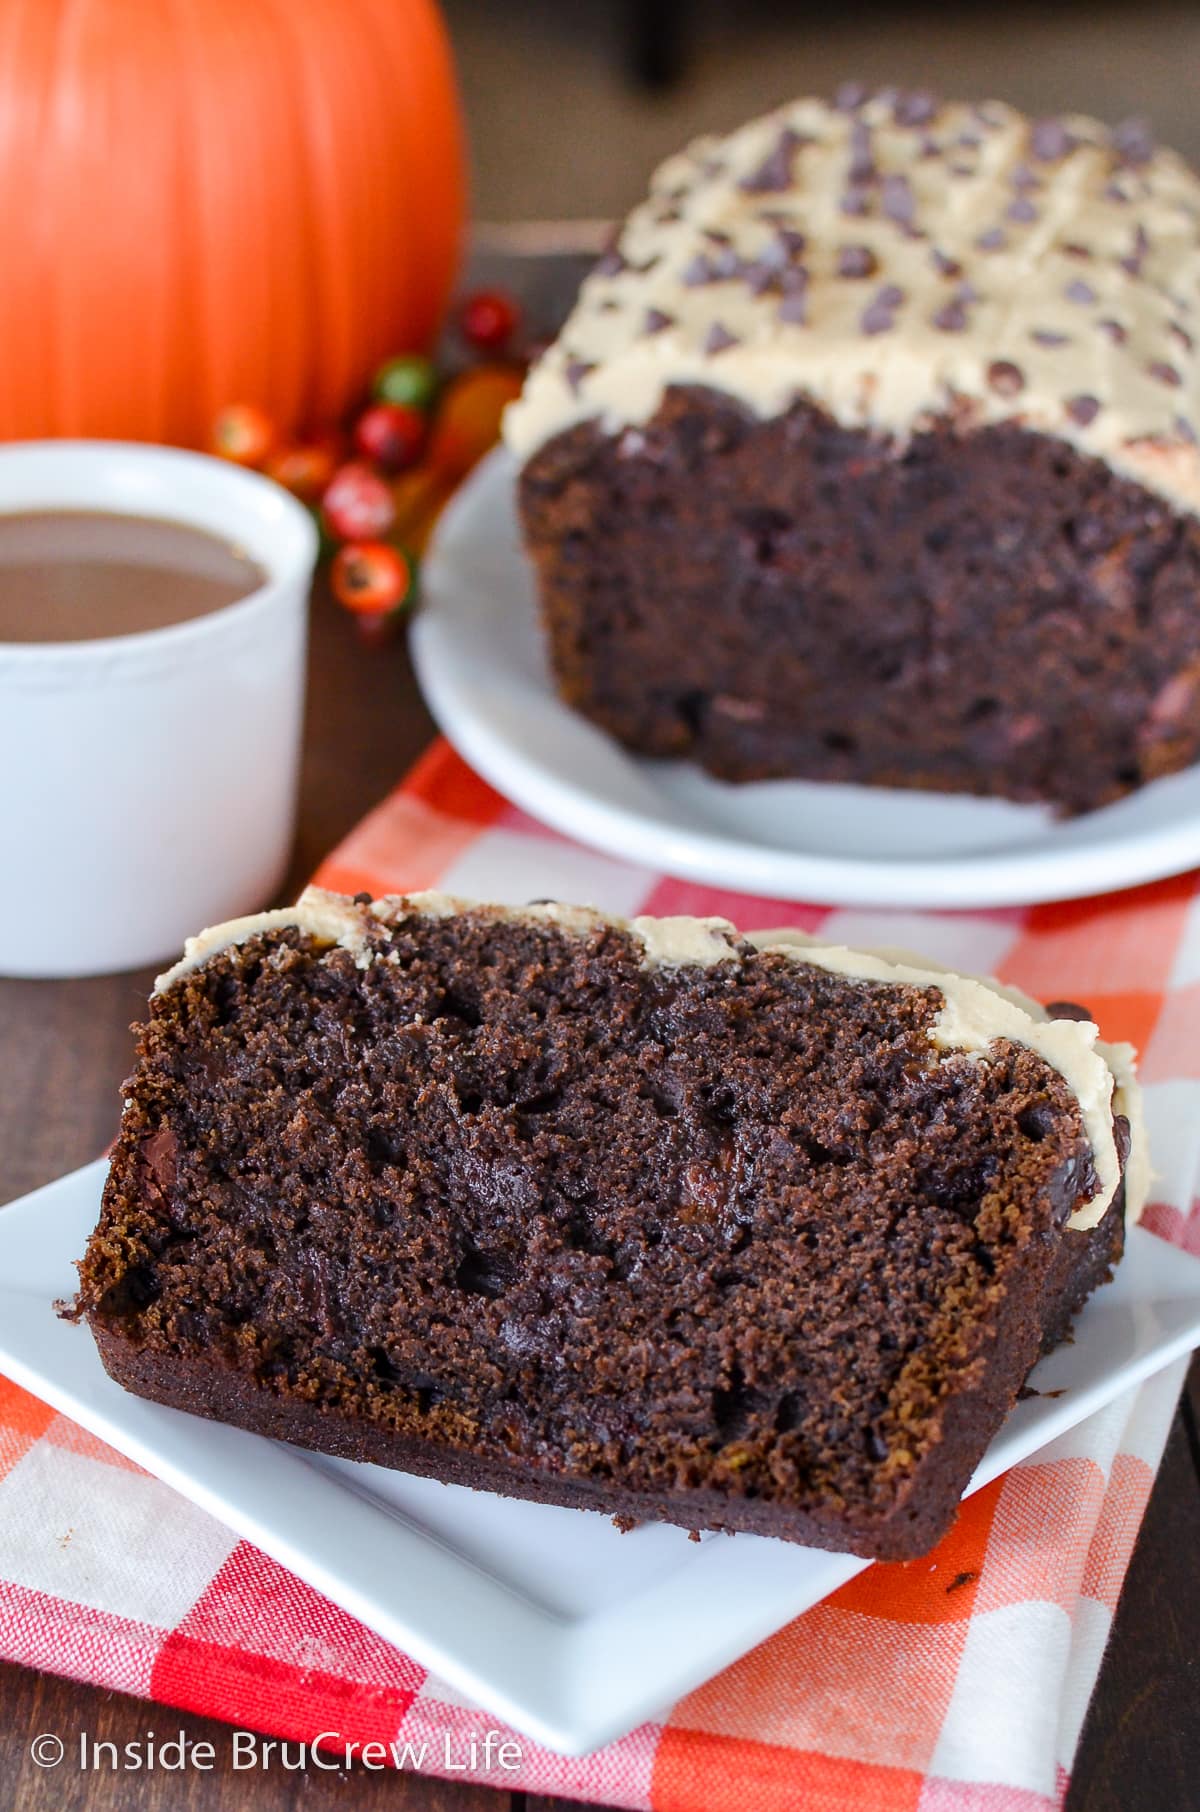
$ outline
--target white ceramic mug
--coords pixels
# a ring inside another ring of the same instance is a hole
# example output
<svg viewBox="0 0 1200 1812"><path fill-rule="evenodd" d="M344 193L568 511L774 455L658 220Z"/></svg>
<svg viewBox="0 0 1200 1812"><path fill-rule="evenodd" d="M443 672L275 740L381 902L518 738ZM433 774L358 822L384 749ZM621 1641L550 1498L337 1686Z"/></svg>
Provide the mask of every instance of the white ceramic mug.
<svg viewBox="0 0 1200 1812"><path fill-rule="evenodd" d="M150 632L79 642L0 644L0 974L39 977L108 973L174 957L189 933L266 904L283 879L293 839L302 723L308 595L318 545L314 525L296 499L268 480L204 455L139 444L61 441L0 445L0 512L83 509L163 518L209 531L245 550L267 577L247 598L212 613Z"/></svg>

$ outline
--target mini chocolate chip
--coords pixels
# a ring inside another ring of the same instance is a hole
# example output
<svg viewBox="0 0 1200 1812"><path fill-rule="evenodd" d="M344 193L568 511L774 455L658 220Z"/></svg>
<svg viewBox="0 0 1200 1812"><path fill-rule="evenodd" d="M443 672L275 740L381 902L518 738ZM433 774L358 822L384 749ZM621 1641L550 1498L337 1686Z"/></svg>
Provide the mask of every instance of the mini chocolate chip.
<svg viewBox="0 0 1200 1812"><path fill-rule="evenodd" d="M850 138L850 158L849 177L852 182L872 181L877 173L872 151L871 132L865 122L856 119L851 127Z"/></svg>
<svg viewBox="0 0 1200 1812"><path fill-rule="evenodd" d="M959 300L952 300L944 305L933 317L934 325L943 332L962 332L968 327L968 318L965 304Z"/></svg>
<svg viewBox="0 0 1200 1812"><path fill-rule="evenodd" d="M1117 181L1113 181L1106 186L1103 192L1105 198L1120 204L1128 204L1132 198Z"/></svg>
<svg viewBox="0 0 1200 1812"><path fill-rule="evenodd" d="M709 257L709 267L715 280L732 280L741 275L744 267L742 262L732 245L717 247Z"/></svg>
<svg viewBox="0 0 1200 1812"><path fill-rule="evenodd" d="M569 358L566 363L564 373L567 384L573 395L578 395L582 383L588 374L595 369L595 364L576 358Z"/></svg>
<svg viewBox="0 0 1200 1812"><path fill-rule="evenodd" d="M1179 322L1171 321L1168 326L1168 330L1175 339L1189 352L1194 350L1195 344L1194 338Z"/></svg>
<svg viewBox="0 0 1200 1812"><path fill-rule="evenodd" d="M1146 122L1139 118L1131 118L1118 123L1112 130L1110 140L1121 161L1133 167L1139 167L1151 161L1155 150L1154 140Z"/></svg>
<svg viewBox="0 0 1200 1812"><path fill-rule="evenodd" d="M716 281L716 275L706 254L698 252L684 268L681 274L681 281L687 287L698 287Z"/></svg>
<svg viewBox="0 0 1200 1812"><path fill-rule="evenodd" d="M978 249L989 251L1003 248L1007 242L1003 230L998 226L987 230L976 238L975 243Z"/></svg>
<svg viewBox="0 0 1200 1812"><path fill-rule="evenodd" d="M787 191L793 184L792 166L796 152L802 145L812 141L790 127L783 127L776 144L758 167L739 182L739 188L745 193L771 193Z"/></svg>
<svg viewBox="0 0 1200 1812"><path fill-rule="evenodd" d="M778 319L782 322L793 325L805 325L807 320L807 297L802 286L787 291L781 299L777 312Z"/></svg>
<svg viewBox="0 0 1200 1812"><path fill-rule="evenodd" d="M987 380L990 388L998 394L1007 397L1018 395L1024 387L1024 376L1019 366L1008 360L991 361L987 369Z"/></svg>
<svg viewBox="0 0 1200 1812"><path fill-rule="evenodd" d="M893 120L897 125L913 127L927 124L935 117L939 109L938 99L931 93L925 90L901 91L896 99L892 111Z"/></svg>
<svg viewBox="0 0 1200 1812"><path fill-rule="evenodd" d="M869 247L859 244L849 244L839 247L837 261L837 273L840 278L857 279L867 278L875 274L878 268L878 259Z"/></svg>
<svg viewBox="0 0 1200 1812"><path fill-rule="evenodd" d="M884 177L881 187L881 207L885 216L903 225L912 225L915 211L915 200L909 178L903 174L890 174Z"/></svg>
<svg viewBox="0 0 1200 1812"><path fill-rule="evenodd" d="M740 344L738 337L729 332L721 322L715 320L710 327L702 348L707 356L715 356L723 351Z"/></svg>
<svg viewBox="0 0 1200 1812"><path fill-rule="evenodd" d="M1072 149L1074 141L1061 119L1050 117L1035 122L1031 130L1030 144L1033 155L1039 162L1052 162L1060 160Z"/></svg>
<svg viewBox="0 0 1200 1812"><path fill-rule="evenodd" d="M805 251L807 243L805 234L789 226L781 224L776 228L775 239L789 259L798 257Z"/></svg>
<svg viewBox="0 0 1200 1812"><path fill-rule="evenodd" d="M896 285L886 285L878 293L860 317L860 329L866 335L873 335L891 330L895 324L894 312L904 300L904 292Z"/></svg>
<svg viewBox="0 0 1200 1812"><path fill-rule="evenodd" d="M726 246L732 243L730 234L725 231L710 227L701 228L702 236L715 245Z"/></svg>
<svg viewBox="0 0 1200 1812"><path fill-rule="evenodd" d="M1101 407L1099 400L1090 394L1079 394L1068 399L1065 405L1066 411L1071 420L1081 427L1087 427L1096 419Z"/></svg>
<svg viewBox="0 0 1200 1812"><path fill-rule="evenodd" d="M642 331L644 335L654 335L675 325L675 318L659 309L654 307L648 307L644 313Z"/></svg>
<svg viewBox="0 0 1200 1812"><path fill-rule="evenodd" d="M1119 1162L1123 1169L1127 1162L1131 1151L1132 1139L1130 1122L1127 1116L1119 1113L1113 1115L1113 1136Z"/></svg>
<svg viewBox="0 0 1200 1812"><path fill-rule="evenodd" d="M1135 228L1133 246L1129 254L1118 262L1131 276L1140 276L1143 264L1150 249L1149 237L1143 225L1139 221Z"/></svg>
<svg viewBox="0 0 1200 1812"><path fill-rule="evenodd" d="M1195 428L1187 418L1178 414L1175 419L1175 428L1181 439L1192 445L1200 445L1200 439Z"/></svg>
<svg viewBox="0 0 1200 1812"><path fill-rule="evenodd" d="M1065 242L1060 248L1064 255L1080 261L1090 260L1093 255L1091 249L1087 246L1078 242Z"/></svg>
<svg viewBox="0 0 1200 1812"><path fill-rule="evenodd" d="M869 213L870 207L869 193L862 185L849 185L841 196L839 206L842 214L851 217L861 217Z"/></svg>
<svg viewBox="0 0 1200 1812"><path fill-rule="evenodd" d="M744 267L742 274L753 295L761 295L773 288L777 288L782 267L780 262L766 254Z"/></svg>
<svg viewBox="0 0 1200 1812"><path fill-rule="evenodd" d="M614 246L608 249L602 254L595 267L596 274L609 277L615 277L625 271L627 267L627 263L621 252Z"/></svg>
<svg viewBox="0 0 1200 1812"><path fill-rule="evenodd" d="M1011 186L1019 191L1026 190L1035 190L1041 188L1041 181L1028 165L1022 162L1015 165L1010 175Z"/></svg>
<svg viewBox="0 0 1200 1812"><path fill-rule="evenodd" d="M1176 367L1166 361L1154 361L1149 364L1147 368L1150 374L1159 381L1172 388L1181 388L1182 378Z"/></svg>
<svg viewBox="0 0 1200 1812"><path fill-rule="evenodd" d="M1018 196L1012 201L1007 210L1007 218L1012 221L1020 223L1035 223L1039 217L1037 207L1026 196Z"/></svg>
<svg viewBox="0 0 1200 1812"><path fill-rule="evenodd" d="M1094 304L1098 300L1097 293L1092 286L1081 279L1073 279L1071 283L1066 286L1063 293L1069 300L1082 305Z"/></svg>
<svg viewBox="0 0 1200 1812"><path fill-rule="evenodd" d="M1103 318L1097 322L1097 326L1114 344L1123 345L1128 341L1128 330L1117 320L1110 318Z"/></svg>
<svg viewBox="0 0 1200 1812"><path fill-rule="evenodd" d="M1058 347L1069 343L1070 336L1061 332L1045 329L1032 329L1030 336L1035 343L1045 347Z"/></svg>
<svg viewBox="0 0 1200 1812"><path fill-rule="evenodd" d="M948 278L956 278L961 276L963 267L960 262L950 257L935 247L931 249L931 260L939 273Z"/></svg>
<svg viewBox="0 0 1200 1812"><path fill-rule="evenodd" d="M836 111L849 113L857 111L870 97L871 91L868 85L859 81L846 81L841 84L835 94L833 104Z"/></svg>
<svg viewBox="0 0 1200 1812"><path fill-rule="evenodd" d="M1079 1022L1092 1022L1092 1014L1088 1008L1070 1000L1058 1000L1046 1004L1046 1013L1052 1019L1067 1019Z"/></svg>

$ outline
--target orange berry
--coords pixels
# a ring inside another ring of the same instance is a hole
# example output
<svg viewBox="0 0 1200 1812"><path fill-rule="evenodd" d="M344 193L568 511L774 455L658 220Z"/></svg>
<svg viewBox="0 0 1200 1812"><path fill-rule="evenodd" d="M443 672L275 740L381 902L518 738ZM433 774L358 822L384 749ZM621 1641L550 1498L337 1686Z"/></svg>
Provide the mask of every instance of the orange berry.
<svg viewBox="0 0 1200 1812"><path fill-rule="evenodd" d="M252 404L234 404L222 410L213 424L211 450L219 456L238 464L249 467L260 467L270 452L276 437L275 425L263 410Z"/></svg>
<svg viewBox="0 0 1200 1812"><path fill-rule="evenodd" d="M266 474L305 502L317 502L329 484L336 469L336 454L331 444L317 443L283 445L269 455L263 468Z"/></svg>
<svg viewBox="0 0 1200 1812"><path fill-rule="evenodd" d="M331 569L331 585L335 598L345 608L357 614L377 616L389 613L405 602L411 588L412 572L410 563L402 552L383 542L351 542L342 547L335 557Z"/></svg>
<svg viewBox="0 0 1200 1812"><path fill-rule="evenodd" d="M498 441L504 408L520 394L524 375L517 367L491 364L464 371L446 388L431 430L428 455L430 464L444 472L461 477Z"/></svg>

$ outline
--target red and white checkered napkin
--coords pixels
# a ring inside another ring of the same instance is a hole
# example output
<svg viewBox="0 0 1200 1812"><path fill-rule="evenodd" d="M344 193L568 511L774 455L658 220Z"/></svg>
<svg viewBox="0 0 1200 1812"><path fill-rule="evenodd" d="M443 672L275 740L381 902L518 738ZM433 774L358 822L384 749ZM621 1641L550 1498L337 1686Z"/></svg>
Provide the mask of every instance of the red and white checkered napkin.
<svg viewBox="0 0 1200 1812"><path fill-rule="evenodd" d="M874 1566L652 1724L582 1761L559 1758L522 1739L522 1771L473 1779L660 1812L778 1812L804 1804L844 1812L1029 1812L1058 1805L1182 1377L1176 1364L971 1498L941 1548L920 1562ZM0 1381L0 1653L22 1662L301 1741L330 1730L347 1739L430 1743L429 1760L495 1721L190 1504L33 1398ZM1096 902L981 914L923 915L844 911L730 894L676 881L583 850L514 811L440 743L327 862L319 878L336 889L402 892L438 884L471 897L576 899L625 913L721 912L748 929L796 923L838 943L903 945L1014 982L1036 996L1086 1001L1108 1036L1141 1048L1160 1193L1144 1223L1163 1238L1200 1252L1200 1213L1193 1212L1200 1128L1200 910L1195 875Z"/></svg>

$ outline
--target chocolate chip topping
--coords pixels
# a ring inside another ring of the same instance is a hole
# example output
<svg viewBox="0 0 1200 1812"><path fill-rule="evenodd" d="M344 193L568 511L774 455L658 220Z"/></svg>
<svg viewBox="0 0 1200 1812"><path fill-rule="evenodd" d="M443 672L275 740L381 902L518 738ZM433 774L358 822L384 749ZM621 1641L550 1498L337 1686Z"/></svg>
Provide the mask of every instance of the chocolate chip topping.
<svg viewBox="0 0 1200 1812"><path fill-rule="evenodd" d="M1001 227L997 226L986 230L977 237L975 243L978 250L991 251L1004 248L1007 243L1006 237Z"/></svg>
<svg viewBox="0 0 1200 1812"><path fill-rule="evenodd" d="M901 174L890 174L884 177L881 187L881 205L884 215L902 225L911 226L915 215L915 200L908 176Z"/></svg>
<svg viewBox="0 0 1200 1812"><path fill-rule="evenodd" d="M798 285L784 292L777 311L777 316L780 321L790 325L804 325L807 321L808 307L807 298L803 285Z"/></svg>
<svg viewBox="0 0 1200 1812"><path fill-rule="evenodd" d="M1050 348L1061 346L1070 343L1070 336L1062 332L1046 329L1032 329L1030 336L1033 341L1042 346Z"/></svg>
<svg viewBox="0 0 1200 1812"><path fill-rule="evenodd" d="M748 193L766 193L783 192L794 186L793 161L797 152L803 144L811 141L792 128L784 126L775 145L757 169L740 181L739 188Z"/></svg>
<svg viewBox="0 0 1200 1812"><path fill-rule="evenodd" d="M944 305L933 317L934 325L943 332L964 332L970 323L965 303L957 298Z"/></svg>
<svg viewBox="0 0 1200 1812"><path fill-rule="evenodd" d="M1055 162L1065 157L1074 146L1074 140L1061 119L1050 117L1036 121L1031 129L1030 142L1033 155L1039 162Z"/></svg>
<svg viewBox="0 0 1200 1812"><path fill-rule="evenodd" d="M1154 155L1155 147L1153 138L1147 123L1142 119L1134 117L1118 123L1112 130L1111 143L1123 163L1136 168L1149 163Z"/></svg>
<svg viewBox="0 0 1200 1812"><path fill-rule="evenodd" d="M893 105L892 116L895 123L902 126L915 127L927 124L935 118L939 109L937 97L925 89L899 92Z"/></svg>
<svg viewBox="0 0 1200 1812"><path fill-rule="evenodd" d="M705 339L703 349L706 355L714 356L741 343L738 337L730 332L720 321L714 321L710 327Z"/></svg>
<svg viewBox="0 0 1200 1812"><path fill-rule="evenodd" d="M1011 203L1008 208L1006 217L1013 222L1025 224L1036 222L1039 217L1038 210L1032 201L1022 195L1018 195Z"/></svg>
<svg viewBox="0 0 1200 1812"><path fill-rule="evenodd" d="M583 381L591 371L595 370L595 363L572 357L567 360L564 369L564 374L567 385L573 395L578 395Z"/></svg>
<svg viewBox="0 0 1200 1812"><path fill-rule="evenodd" d="M987 380L991 389L1001 396L1011 397L1020 393L1024 389L1025 379L1021 368L1011 361L1005 360L994 360L987 366Z"/></svg>
<svg viewBox="0 0 1200 1812"><path fill-rule="evenodd" d="M1107 317L1099 320L1096 325L1115 345L1124 345L1128 339L1128 330L1118 321L1112 318Z"/></svg>
<svg viewBox="0 0 1200 1812"><path fill-rule="evenodd" d="M856 279L868 278L874 275L878 269L878 258L869 247L859 244L847 244L839 248L837 259L837 273L841 278Z"/></svg>
<svg viewBox="0 0 1200 1812"><path fill-rule="evenodd" d="M904 302L904 291L896 285L885 285L878 292L860 318L860 329L866 335L873 335L889 331L895 326L895 310Z"/></svg>
<svg viewBox="0 0 1200 1812"><path fill-rule="evenodd" d="M1147 368L1150 374L1158 381L1172 388L1179 388L1182 384L1182 378L1177 368L1168 361L1152 361Z"/></svg>
<svg viewBox="0 0 1200 1812"><path fill-rule="evenodd" d="M649 307L645 312L642 331L644 335L655 335L675 325L675 317L655 307Z"/></svg>
<svg viewBox="0 0 1200 1812"><path fill-rule="evenodd" d="M850 153L849 178L851 183L861 183L873 181L878 176L872 150L872 140L869 126L863 121L856 119L852 125L850 133Z"/></svg>
<svg viewBox="0 0 1200 1812"><path fill-rule="evenodd" d="M871 91L868 85L860 81L846 81L841 84L835 93L833 104L835 110L844 113L852 113L862 107L870 97Z"/></svg>
<svg viewBox="0 0 1200 1812"><path fill-rule="evenodd" d="M1067 400L1065 406L1067 414L1074 423L1081 427L1088 427L1098 416L1101 406L1099 401L1095 396L1088 394L1080 394Z"/></svg>
<svg viewBox="0 0 1200 1812"><path fill-rule="evenodd" d="M1094 304L1098 299L1097 293L1091 285L1079 278L1072 280L1065 288L1063 294L1071 301L1081 305L1087 305Z"/></svg>

